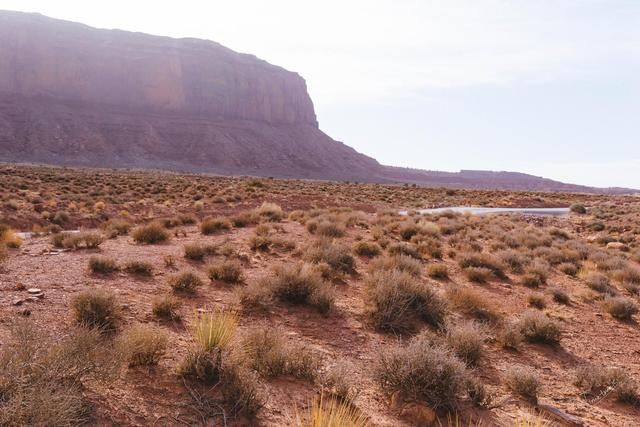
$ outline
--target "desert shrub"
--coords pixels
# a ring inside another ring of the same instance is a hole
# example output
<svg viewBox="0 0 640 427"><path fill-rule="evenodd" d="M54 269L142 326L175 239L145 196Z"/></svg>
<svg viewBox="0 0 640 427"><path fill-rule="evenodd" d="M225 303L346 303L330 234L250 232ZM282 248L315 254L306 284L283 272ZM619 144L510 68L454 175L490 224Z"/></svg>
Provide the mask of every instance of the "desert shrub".
<svg viewBox="0 0 640 427"><path fill-rule="evenodd" d="M421 277L423 266L421 261L406 255L400 255L398 256L386 256L378 259L371 263L369 270L372 272L378 270L396 270L407 273L415 277Z"/></svg>
<svg viewBox="0 0 640 427"><path fill-rule="evenodd" d="M567 305L570 303L570 297L568 293L562 289L558 287L554 287L550 289L550 290L553 300L557 303Z"/></svg>
<svg viewBox="0 0 640 427"><path fill-rule="evenodd" d="M23 242L21 237L13 230L7 226L0 224L0 245L1 245L7 248L17 249L20 248Z"/></svg>
<svg viewBox="0 0 640 427"><path fill-rule="evenodd" d="M367 427L370 423L368 417L360 410L349 401L333 398L327 398L322 395L315 399L308 409L308 413L304 416L298 413L294 426L299 427L333 426Z"/></svg>
<svg viewBox="0 0 640 427"><path fill-rule="evenodd" d="M232 260L227 260L216 264L212 265L208 268L208 277L212 280L218 280L222 281L226 283L238 283L242 281L242 265L238 261Z"/></svg>
<svg viewBox="0 0 640 427"><path fill-rule="evenodd" d="M340 224L327 220L323 220L316 225L313 233L320 236L336 238L342 237L345 235L345 231L344 227Z"/></svg>
<svg viewBox="0 0 640 427"><path fill-rule="evenodd" d="M305 247L304 252L304 256L305 260L315 263L326 263L335 271L341 273L350 273L354 271L355 265L355 261L348 247L344 245L335 243L328 239L317 239Z"/></svg>
<svg viewBox="0 0 640 427"><path fill-rule="evenodd" d="M482 267L467 267L462 270L464 275L469 281L477 283L483 283L487 282L492 275L492 273L490 269Z"/></svg>
<svg viewBox="0 0 640 427"><path fill-rule="evenodd" d="M0 267L9 257L9 253L5 245L4 244L0 244Z"/></svg>
<svg viewBox="0 0 640 427"><path fill-rule="evenodd" d="M433 259L442 259L443 255L441 244L437 240L433 239L429 239L419 242L417 249L420 254L424 256L427 256Z"/></svg>
<svg viewBox="0 0 640 427"><path fill-rule="evenodd" d="M101 226L105 231L110 238L114 238L118 236L122 236L127 235L130 231L132 226L128 221L122 220L114 219L108 221Z"/></svg>
<svg viewBox="0 0 640 427"><path fill-rule="evenodd" d="M621 296L619 297L607 297L604 302L604 307L607 312L613 317L620 320L630 320L634 315L638 313L638 307L634 300L630 298Z"/></svg>
<svg viewBox="0 0 640 427"><path fill-rule="evenodd" d="M407 224L401 227L399 231L399 235L403 240L407 241L411 240L411 238L419 233L419 228L416 224L410 223L412 224Z"/></svg>
<svg viewBox="0 0 640 427"><path fill-rule="evenodd" d="M608 393L612 393L617 400L627 403L638 403L637 383L633 380L627 372L620 368L603 367L592 365L580 366L576 371L576 378L574 384L580 389L583 396L590 398L603 396Z"/></svg>
<svg viewBox="0 0 640 427"><path fill-rule="evenodd" d="M54 341L48 338L46 332L38 329L32 322L21 322L11 327L11 333L0 349L0 409L0 426L67 426L88 424L91 420L90 404L85 398L83 392L84 384L97 381L106 383L115 377L120 365L119 359L108 346L104 346L96 330L82 329L69 329L63 339Z"/></svg>
<svg viewBox="0 0 640 427"><path fill-rule="evenodd" d="M475 322L467 322L460 325L454 326L447 331L446 340L447 344L451 347L458 358L462 360L467 366L476 366L484 355L484 349L483 345L485 334Z"/></svg>
<svg viewBox="0 0 640 427"><path fill-rule="evenodd" d="M354 382L354 373L356 372L356 368L347 360L339 360L339 361L325 370L320 379L323 390L327 391L333 396L337 398L348 402L352 402L357 398L360 393L360 390Z"/></svg>
<svg viewBox="0 0 640 427"><path fill-rule="evenodd" d="M220 373L222 360L220 358L220 353L217 352L213 355L202 347L196 347L188 351L184 359L178 367L178 375L185 378L194 379L209 384L214 384L218 382L220 378Z"/></svg>
<svg viewBox="0 0 640 427"><path fill-rule="evenodd" d="M573 263L565 262L557 266L558 270L569 276L576 276L579 270L577 266Z"/></svg>
<svg viewBox="0 0 640 427"><path fill-rule="evenodd" d="M130 261L125 264L124 269L127 273L140 276L151 277L153 274L153 267L150 262L138 261Z"/></svg>
<svg viewBox="0 0 640 427"><path fill-rule="evenodd" d="M527 300L529 305L538 309L544 309L546 306L546 300L543 294L537 293L532 293L528 295Z"/></svg>
<svg viewBox="0 0 640 427"><path fill-rule="evenodd" d="M231 414L235 415L242 414L251 420L263 405L262 398L259 391L260 385L256 373L246 368L245 366L238 363L226 361L222 366L220 377L220 383L224 402L231 407Z"/></svg>
<svg viewBox="0 0 640 427"><path fill-rule="evenodd" d="M355 243L352 248L353 251L356 255L361 256L373 258L381 254L382 249L378 244L374 242L369 242L361 241Z"/></svg>
<svg viewBox="0 0 640 427"><path fill-rule="evenodd" d="M175 292L194 293L198 287L203 285L203 281L196 273L192 272L184 272L173 276L169 278L169 284Z"/></svg>
<svg viewBox="0 0 640 427"><path fill-rule="evenodd" d="M448 277L448 270L446 265L444 264L429 264L427 267L427 275L432 278L437 279L444 279Z"/></svg>
<svg viewBox="0 0 640 427"><path fill-rule="evenodd" d="M389 255L398 256L402 255L411 257L420 260L421 256L416 246L412 244L405 242L397 242L389 245L387 248Z"/></svg>
<svg viewBox="0 0 640 427"><path fill-rule="evenodd" d="M516 250L510 249L505 249L507 250L502 250L495 253L495 257L499 260L499 262L506 266L514 273L522 273L524 266L528 263L528 259L526 257Z"/></svg>
<svg viewBox="0 0 640 427"><path fill-rule="evenodd" d="M263 219L267 221L273 222L277 222L281 221L284 217L284 213L281 207L276 204L267 202L263 202L261 206L257 208L255 212Z"/></svg>
<svg viewBox="0 0 640 427"><path fill-rule="evenodd" d="M246 212L241 212L235 215L230 218L231 222L234 227L241 228L246 227L250 225L254 225L258 223L260 219L256 213L252 211L244 211Z"/></svg>
<svg viewBox="0 0 640 427"><path fill-rule="evenodd" d="M535 311L527 311L522 316L518 323L521 332L525 339L531 342L537 343L556 344L560 342L561 335L561 331L558 323L539 312Z"/></svg>
<svg viewBox="0 0 640 427"><path fill-rule="evenodd" d="M320 366L320 358L307 347L287 341L282 331L276 328L260 327L249 331L242 341L243 353L250 367L266 377L275 377L288 375L307 380L313 381L318 374Z"/></svg>
<svg viewBox="0 0 640 427"><path fill-rule="evenodd" d="M257 282L258 292L252 293L252 287L246 290L241 299L244 305L251 306L261 302L252 300L251 296L260 299L264 298L268 300L272 297L278 300L292 304L310 305L322 313L327 314L332 310L334 303L334 298L332 290L322 277L318 269L308 263L297 263L299 264L276 266L271 275L265 276Z"/></svg>
<svg viewBox="0 0 640 427"><path fill-rule="evenodd" d="M582 215L587 213L587 210L585 206L581 204L575 203L577 204L572 204L570 207L570 211L574 213Z"/></svg>
<svg viewBox="0 0 640 427"><path fill-rule="evenodd" d="M538 393L540 385L536 373L531 369L523 367L515 367L508 370L505 376L505 383L508 389L515 395L520 397L533 404L536 404L538 400Z"/></svg>
<svg viewBox="0 0 640 427"><path fill-rule="evenodd" d="M475 268L483 268L489 270L496 278L505 278L503 266L499 260L489 254L483 253L465 253L459 254L457 260L460 267L464 269Z"/></svg>
<svg viewBox="0 0 640 427"><path fill-rule="evenodd" d="M138 243L151 244L155 244L164 242L168 241L170 236L168 232L160 223L156 223L149 224L137 227L132 233L133 239Z"/></svg>
<svg viewBox="0 0 640 427"><path fill-rule="evenodd" d="M623 282L622 286L628 293L635 296L640 295L640 285L632 283L627 282Z"/></svg>
<svg viewBox="0 0 640 427"><path fill-rule="evenodd" d="M521 284L527 287L533 288L538 287L546 283L549 273L549 267L547 263L539 259L535 259L534 262L525 268L525 272L521 278Z"/></svg>
<svg viewBox="0 0 640 427"><path fill-rule="evenodd" d="M446 311L446 302L430 287L421 283L409 274L395 270L386 271L378 270L369 274L365 282L366 289L365 300L369 307L368 315L374 327L381 330L402 332L414 329L418 320L422 320L433 326L441 327Z"/></svg>
<svg viewBox="0 0 640 427"><path fill-rule="evenodd" d="M610 286L610 282L608 277L601 273L593 272L585 276L584 280L588 287L593 290L600 293L605 294L614 295L617 293L615 289Z"/></svg>
<svg viewBox="0 0 640 427"><path fill-rule="evenodd" d="M113 330L117 327L121 317L120 308L116 300L114 292L96 289L84 291L77 295L72 301L71 305L76 322L81 325L88 328L95 328L108 331Z"/></svg>
<svg viewBox="0 0 640 427"><path fill-rule="evenodd" d="M200 230L203 235L210 235L220 233L231 229L231 223L228 219L221 217L215 217L209 218L203 220L200 225Z"/></svg>
<svg viewBox="0 0 640 427"><path fill-rule="evenodd" d="M500 316L496 309L488 299L484 297L478 292L471 288L459 286L451 286L447 291L447 296L449 304L458 311L482 321L496 321Z"/></svg>
<svg viewBox="0 0 640 427"><path fill-rule="evenodd" d="M153 315L161 319L168 320L176 320L180 318L178 311L182 305L182 303L170 295L165 296L156 298L152 303L152 311Z"/></svg>
<svg viewBox="0 0 640 427"><path fill-rule="evenodd" d="M509 322L504 324L497 337L498 341L503 348L511 350L517 350L524 339L524 337L520 325L516 322Z"/></svg>
<svg viewBox="0 0 640 427"><path fill-rule="evenodd" d="M136 325L124 331L118 340L117 345L119 350L125 357L130 367L156 365L167 347L167 334L150 326L142 325Z"/></svg>
<svg viewBox="0 0 640 427"><path fill-rule="evenodd" d="M88 265L91 272L99 274L109 274L119 270L119 267L117 263L114 259L103 256L91 256Z"/></svg>
<svg viewBox="0 0 640 427"><path fill-rule="evenodd" d="M630 266L613 271L612 276L615 280L623 284L628 283L639 285L640 283L640 269L636 267L628 265Z"/></svg>
<svg viewBox="0 0 640 427"><path fill-rule="evenodd" d="M229 344L234 336L236 331L238 318L236 314L228 311L216 311L208 313L199 313L194 320L191 328L191 332L195 342L204 350L209 352L226 348Z"/></svg>
<svg viewBox="0 0 640 427"><path fill-rule="evenodd" d="M435 410L444 409L452 409L456 406L459 396L463 390L465 379L467 375L465 365L448 348L433 343L426 334L420 334L410 340L407 344L397 345L381 353L374 371L374 375L384 390L390 393L398 392L409 400L423 401Z"/></svg>
<svg viewBox="0 0 640 427"><path fill-rule="evenodd" d="M207 256L213 255L217 252L217 247L213 245L205 245L197 243L193 243L184 246L184 258L194 261L202 261Z"/></svg>

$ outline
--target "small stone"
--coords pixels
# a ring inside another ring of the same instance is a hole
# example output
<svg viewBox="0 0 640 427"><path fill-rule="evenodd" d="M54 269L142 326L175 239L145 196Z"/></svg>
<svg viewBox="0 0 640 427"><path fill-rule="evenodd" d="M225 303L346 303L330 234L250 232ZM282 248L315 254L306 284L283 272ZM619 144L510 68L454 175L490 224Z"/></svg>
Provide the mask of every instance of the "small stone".
<svg viewBox="0 0 640 427"><path fill-rule="evenodd" d="M19 315L20 313L21 315L27 317L25 316L30 316L31 312L31 310L25 308L24 310L19 311Z"/></svg>
<svg viewBox="0 0 640 427"><path fill-rule="evenodd" d="M13 300L12 305L17 306L18 306L22 305L25 301L25 300L21 298L18 298Z"/></svg>
<svg viewBox="0 0 640 427"><path fill-rule="evenodd" d="M30 294L39 294L43 292L40 289L36 288L30 288L26 291Z"/></svg>
<svg viewBox="0 0 640 427"><path fill-rule="evenodd" d="M130 307L130 305L126 303L123 303L121 306L123 310L128 310Z"/></svg>

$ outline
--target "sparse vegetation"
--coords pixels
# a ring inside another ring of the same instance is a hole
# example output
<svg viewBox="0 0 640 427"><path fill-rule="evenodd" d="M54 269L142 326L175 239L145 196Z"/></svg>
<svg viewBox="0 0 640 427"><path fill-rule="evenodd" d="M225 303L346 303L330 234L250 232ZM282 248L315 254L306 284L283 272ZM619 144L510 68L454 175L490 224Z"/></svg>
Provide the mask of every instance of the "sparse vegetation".
<svg viewBox="0 0 640 427"><path fill-rule="evenodd" d="M136 325L124 331L119 338L118 343L119 351L123 353L130 367L156 365L167 347L167 338L166 334L152 327L141 325Z"/></svg>
<svg viewBox="0 0 640 427"><path fill-rule="evenodd" d="M190 293L194 293L198 287L203 285L203 281L196 273L192 272L184 272L173 276L169 278L169 283L171 287L175 292Z"/></svg>
<svg viewBox="0 0 640 427"><path fill-rule="evenodd" d="M155 244L162 243L168 241L170 237L168 232L161 224L157 223L151 223L151 224L140 226L133 231L132 236L134 240L138 243L151 244Z"/></svg>
<svg viewBox="0 0 640 427"><path fill-rule="evenodd" d="M513 394L524 399L532 404L536 404L538 400L538 394L540 385L536 373L531 369L523 367L513 367L507 373L505 379L506 386Z"/></svg>
<svg viewBox="0 0 640 427"><path fill-rule="evenodd" d="M120 308L113 293L109 291L96 289L84 291L76 296L72 301L72 307L76 322L82 326L89 328L95 328L108 331L114 330L119 324L121 317Z"/></svg>
<svg viewBox="0 0 640 427"><path fill-rule="evenodd" d="M226 283L238 283L242 281L242 265L237 261L231 260L227 260L210 266L208 269L208 277L212 280L219 280Z"/></svg>

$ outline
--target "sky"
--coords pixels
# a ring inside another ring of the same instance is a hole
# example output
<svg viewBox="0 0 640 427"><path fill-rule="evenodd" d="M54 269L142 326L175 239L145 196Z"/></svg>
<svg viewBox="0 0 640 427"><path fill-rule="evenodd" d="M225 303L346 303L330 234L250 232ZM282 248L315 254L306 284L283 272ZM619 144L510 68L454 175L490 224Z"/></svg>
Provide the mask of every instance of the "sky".
<svg viewBox="0 0 640 427"><path fill-rule="evenodd" d="M386 164L433 170L457 171L461 169L518 171L584 185L640 187L640 0L307 0L148 1L0 0L0 9L34 12L104 28L114 28L177 37L194 37L214 40L239 52L250 53L304 76L323 132Z"/></svg>

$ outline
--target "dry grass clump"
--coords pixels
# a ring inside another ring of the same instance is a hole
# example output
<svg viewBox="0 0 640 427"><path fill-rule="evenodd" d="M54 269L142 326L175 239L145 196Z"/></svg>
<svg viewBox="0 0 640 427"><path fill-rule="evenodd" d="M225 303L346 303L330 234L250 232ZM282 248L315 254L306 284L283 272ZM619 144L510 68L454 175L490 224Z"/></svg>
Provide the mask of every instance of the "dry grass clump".
<svg viewBox="0 0 640 427"><path fill-rule="evenodd" d="M581 204L577 203L576 204L572 204L570 207L570 211L574 213L582 215L587 213L587 210L585 206Z"/></svg>
<svg viewBox="0 0 640 427"><path fill-rule="evenodd" d="M323 314L327 314L333 309L334 301L333 289L324 280L318 268L308 263L296 263L298 264L276 266L270 274L251 284L241 292L241 302L246 308L256 307L265 309L273 299L292 304L299 304L312 306Z"/></svg>
<svg viewBox="0 0 640 427"><path fill-rule="evenodd" d="M263 202L261 206L255 209L255 211L258 216L264 220L271 222L277 222L281 221L284 217L284 213L281 207L275 203Z"/></svg>
<svg viewBox="0 0 640 427"><path fill-rule="evenodd" d="M296 412L296 427L336 427L340 426L359 427L365 427L370 425L368 418L364 413L348 401L331 398L326 399L322 394L308 409L308 414L302 415Z"/></svg>
<svg viewBox="0 0 640 427"><path fill-rule="evenodd" d="M241 212L231 217L230 220L233 226L237 228L241 228L245 227L259 223L260 218L256 212L250 211L244 211L246 212Z"/></svg>
<svg viewBox="0 0 640 427"><path fill-rule="evenodd" d="M527 258L517 250L509 249L505 249L495 253L495 257L499 260L499 262L508 267L510 271L517 274L522 273L524 268L529 262Z"/></svg>
<svg viewBox="0 0 640 427"><path fill-rule="evenodd" d="M114 259L103 256L92 256L89 260L88 265L91 272L98 274L110 274L114 272L119 271L119 267L117 263Z"/></svg>
<svg viewBox="0 0 640 427"><path fill-rule="evenodd" d="M422 320L433 326L438 327L442 325L446 311L446 302L430 287L422 283L407 273L395 270L377 270L369 274L365 282L366 289L365 294L365 300L368 306L368 315L374 327L384 331L406 332L415 329L418 321Z"/></svg>
<svg viewBox="0 0 640 427"><path fill-rule="evenodd" d="M405 344L396 345L380 354L374 374L383 389L389 393L399 392L406 400L422 401L435 410L455 408L462 393L467 372L464 363L455 356L452 351L443 346L434 344L427 334L420 334Z"/></svg>
<svg viewBox="0 0 640 427"><path fill-rule="evenodd" d="M629 265L625 267L614 271L613 270L612 275L613 279L621 283L625 284L629 284L640 285L640 269L634 266Z"/></svg>
<svg viewBox="0 0 640 427"><path fill-rule="evenodd" d="M23 242L21 237L13 230L9 227L2 224L0 224L0 245L7 248L16 249L20 248Z"/></svg>
<svg viewBox="0 0 640 427"><path fill-rule="evenodd" d="M227 311L215 311L208 313L201 313L196 316L191 327L191 332L195 342L199 344L201 348L208 352L218 349L222 349L228 346L235 334L237 329L238 316L235 313Z"/></svg>
<svg viewBox="0 0 640 427"><path fill-rule="evenodd" d="M468 366L477 366L484 354L484 346L485 332L474 322L466 322L462 324L454 326L448 329L446 339L447 344L452 348L457 357L463 361Z"/></svg>
<svg viewBox="0 0 640 427"><path fill-rule="evenodd" d="M602 294L615 295L618 293L612 286L611 288L609 279L606 275L597 272L593 272L588 274L583 278L588 287L593 290Z"/></svg>
<svg viewBox="0 0 640 427"><path fill-rule="evenodd" d="M570 303L570 297L568 293L562 289L558 287L554 287L550 289L550 292L554 301L554 302L565 305L569 305Z"/></svg>
<svg viewBox="0 0 640 427"><path fill-rule="evenodd" d="M396 270L407 273L415 277L421 277L423 266L421 261L406 255L400 255L396 256L386 256L378 259L371 263L369 269L371 273L377 270Z"/></svg>
<svg viewBox="0 0 640 427"><path fill-rule="evenodd" d="M151 224L140 226L135 229L132 233L132 237L137 243L150 244L155 244L164 242L168 241L170 237L169 233L161 224L157 223L151 223Z"/></svg>
<svg viewBox="0 0 640 427"><path fill-rule="evenodd" d="M528 341L535 343L554 344L559 344L561 337L561 331L557 322L551 319L542 313L537 311L527 311L522 316L518 323L518 326L524 338Z"/></svg>
<svg viewBox="0 0 640 427"><path fill-rule="evenodd" d="M325 263L329 265L333 271L347 274L353 272L355 268L355 260L351 254L350 250L346 245L338 244L331 240L324 238L311 241L303 250L305 260L314 263Z"/></svg>
<svg viewBox="0 0 640 427"><path fill-rule="evenodd" d="M476 283L486 283L492 275L492 271L490 269L482 267L467 267L462 270L465 277L470 281Z"/></svg>
<svg viewBox="0 0 640 427"><path fill-rule="evenodd" d="M566 262L558 265L557 268L560 271L569 276L576 276L579 270L578 266L577 266L573 263Z"/></svg>
<svg viewBox="0 0 640 427"><path fill-rule="evenodd" d="M219 280L226 283L238 283L242 281L242 266L239 261L231 260L226 260L210 266L207 273L210 280Z"/></svg>
<svg viewBox="0 0 640 427"><path fill-rule="evenodd" d="M603 305L605 310L613 317L619 320L631 320L634 315L638 313L638 306L632 298L625 297L619 296L621 297L609 297L605 298Z"/></svg>
<svg viewBox="0 0 640 427"><path fill-rule="evenodd" d="M404 242L397 242L389 245L387 248L389 255L396 256L400 256L402 255L411 257L419 260L422 258L420 254L416 245L410 243Z"/></svg>
<svg viewBox="0 0 640 427"><path fill-rule="evenodd" d="M502 347L509 350L518 350L524 338L520 325L516 322L506 322L502 327L500 331L497 336L497 340Z"/></svg>
<svg viewBox="0 0 640 427"><path fill-rule="evenodd" d="M97 289L80 292L72 301L71 305L76 323L87 328L96 328L101 330L110 331L115 330L120 321L121 317L120 307L116 300L115 294L110 291Z"/></svg>
<svg viewBox="0 0 640 427"><path fill-rule="evenodd" d="M192 243L184 246L184 257L192 261L203 261L206 256L215 255L217 251L217 247L214 245L205 245L197 243Z"/></svg>
<svg viewBox="0 0 640 427"><path fill-rule="evenodd" d="M513 394L520 397L533 404L536 404L538 400L538 393L540 385L537 375L532 369L523 367L515 367L508 370L504 379L507 387Z"/></svg>
<svg viewBox="0 0 640 427"><path fill-rule="evenodd" d="M202 286L203 282L201 278L194 272L183 272L169 278L169 284L174 291L175 292L189 293L191 294L195 293L197 287Z"/></svg>
<svg viewBox="0 0 640 427"><path fill-rule="evenodd" d="M147 277L151 277L153 274L153 267L151 263L142 261L130 261L125 264L124 269L129 274Z"/></svg>
<svg viewBox="0 0 640 427"><path fill-rule="evenodd" d="M527 287L532 288L538 287L542 285L546 284L549 273L549 266L547 262L540 259L535 259L529 266L525 268L525 272L521 278L521 284Z"/></svg>
<svg viewBox="0 0 640 427"><path fill-rule="evenodd" d="M437 279L446 279L448 276L448 269L446 265L444 264L429 264L427 267L427 275L432 278Z"/></svg>
<svg viewBox="0 0 640 427"><path fill-rule="evenodd" d="M95 330L73 329L61 340L53 342L31 322L21 322L12 327L10 338L3 343L0 353L0 425L7 426L31 425L36 426L61 426L82 425L91 422L90 403L84 398L84 383L110 380L119 369L119 358L106 346L101 343L99 334Z"/></svg>
<svg viewBox="0 0 640 427"><path fill-rule="evenodd" d="M341 224L327 220L323 220L317 223L314 219L307 222L307 230L319 236L334 238L339 238L345 236L345 228Z"/></svg>
<svg viewBox="0 0 640 427"><path fill-rule="evenodd" d="M476 268L481 268L489 270L491 274L498 278L505 278L504 269L502 263L492 255L484 253L470 253L463 253L458 255L457 260L460 267L464 269Z"/></svg>
<svg viewBox="0 0 640 427"><path fill-rule="evenodd" d="M144 325L136 325L124 331L117 341L117 346L128 362L129 367L156 365L165 351L168 341L167 334L155 328Z"/></svg>
<svg viewBox="0 0 640 427"><path fill-rule="evenodd" d="M354 244L352 248L353 252L354 253L359 256L367 257L372 258L378 256L382 251L380 245L374 242L359 241Z"/></svg>
<svg viewBox="0 0 640 427"><path fill-rule="evenodd" d="M167 320L176 320L180 318L178 311L181 307L182 303L174 297L169 295L164 295L166 296L156 298L152 303L152 311L153 315L160 319Z"/></svg>
<svg viewBox="0 0 640 427"><path fill-rule="evenodd" d="M313 381L317 376L321 365L319 357L307 347L288 341L282 331L276 328L264 327L259 327L250 330L244 338L242 342L243 355L250 367L264 376L270 378L289 375L298 378Z"/></svg>
<svg viewBox="0 0 640 427"><path fill-rule="evenodd" d="M52 235L50 239L54 247L59 248L72 249L76 250L81 248L94 249L100 246L104 242L104 238L100 233L94 232L80 232L76 233L66 232L60 232Z"/></svg>
<svg viewBox="0 0 640 427"><path fill-rule="evenodd" d="M347 360L338 360L335 364L327 368L321 376L320 381L322 388L336 398L349 402L354 402L360 393L360 388L354 382L354 374L357 368Z"/></svg>
<svg viewBox="0 0 640 427"><path fill-rule="evenodd" d="M227 218L219 217L214 217L210 218L207 218L202 221L200 225L200 230L203 235L211 235L220 233L231 229L231 222Z"/></svg>
<svg viewBox="0 0 640 427"><path fill-rule="evenodd" d="M450 286L447 291L447 298L450 305L457 310L462 313L482 321L488 321L493 322L497 320L500 316L493 304L479 292L471 288L459 286Z"/></svg>
<svg viewBox="0 0 640 427"><path fill-rule="evenodd" d="M537 293L532 293L527 296L528 305L541 310L545 308L547 304L546 299L543 294Z"/></svg>
<svg viewBox="0 0 640 427"><path fill-rule="evenodd" d="M637 383L633 380L627 372L620 368L603 367L591 365L586 365L576 369L576 377L574 385L580 389L583 397L590 398L596 397L601 398L611 393L618 400L625 403L638 403L639 399Z"/></svg>

